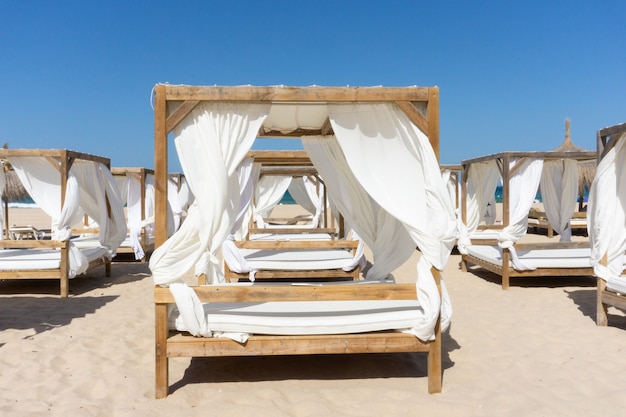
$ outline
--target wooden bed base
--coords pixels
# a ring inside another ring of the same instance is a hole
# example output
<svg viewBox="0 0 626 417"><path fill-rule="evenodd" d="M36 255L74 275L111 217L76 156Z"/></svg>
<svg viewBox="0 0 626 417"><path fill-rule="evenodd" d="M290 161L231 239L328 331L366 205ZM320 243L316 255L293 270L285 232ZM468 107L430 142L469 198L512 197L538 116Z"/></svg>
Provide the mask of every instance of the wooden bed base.
<svg viewBox="0 0 626 417"><path fill-rule="evenodd" d="M442 388L441 337L439 318L435 329L435 341L424 342L412 335L393 331L335 335L300 335L296 336L268 335L251 336L247 342L243 344L227 339L194 337L186 333L168 330L167 309L175 301L168 288L155 287L155 356L156 362L155 393L156 399L168 396L169 380L168 363L170 358L183 357L248 356L328 354L414 352L426 352L428 356L428 393L440 393ZM380 284L311 286L265 285L226 285L193 287L201 302L238 302L351 300L396 299L413 299L417 297L415 284ZM438 287L439 275L435 274Z"/></svg>
<svg viewBox="0 0 626 417"><path fill-rule="evenodd" d="M506 268L469 254L463 254L461 261L461 268L463 272L468 272L468 264L473 264L481 267L489 271L501 276L501 281L502 289L506 290L509 289L511 277L534 277L557 276L593 276L593 268L538 268L534 270L520 271L515 270L510 266ZM589 247L589 242L561 242L557 243L539 243L515 244L516 251L535 249L553 249L574 248ZM505 248L502 252L502 265L510 265L510 251Z"/></svg>
<svg viewBox="0 0 626 417"><path fill-rule="evenodd" d="M626 296L615 293L606 289L606 282L602 279L598 277L597 280L597 303L596 324L599 326L608 326L608 320L607 311L609 305L620 309L626 311Z"/></svg>
<svg viewBox="0 0 626 417"><path fill-rule="evenodd" d="M354 255L358 245L359 241L345 240L299 241L246 241L236 241L237 247L247 249L282 250L329 249L350 249ZM345 271L341 269L305 270L259 270L255 272L255 278L269 280L304 279L327 280L343 280L350 279L356 281L360 279L360 267L357 265L352 271ZM231 270L224 261L224 274L227 282L241 280L249 280L249 273L238 273Z"/></svg>
<svg viewBox="0 0 626 417"><path fill-rule="evenodd" d="M18 270L6 270L0 271L0 280L6 280L31 279L59 279L60 283L60 298L67 298L69 295L69 257L68 242L49 240L0 240L0 248L25 249L59 249L61 253L60 265L58 269L40 269ZM88 271L102 265L105 265L105 276L111 277L111 260L96 259L89 263Z"/></svg>

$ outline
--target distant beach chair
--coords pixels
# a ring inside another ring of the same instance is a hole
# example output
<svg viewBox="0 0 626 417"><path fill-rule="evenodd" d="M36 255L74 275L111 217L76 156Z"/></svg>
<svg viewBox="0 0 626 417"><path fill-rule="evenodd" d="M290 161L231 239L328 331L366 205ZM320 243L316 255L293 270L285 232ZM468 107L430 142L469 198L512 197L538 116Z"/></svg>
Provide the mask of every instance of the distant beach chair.
<svg viewBox="0 0 626 417"><path fill-rule="evenodd" d="M9 229L11 239L16 240L23 240L30 239L39 240L43 240L45 236L45 231L37 229L37 228L31 225L24 226L20 226L13 225Z"/></svg>

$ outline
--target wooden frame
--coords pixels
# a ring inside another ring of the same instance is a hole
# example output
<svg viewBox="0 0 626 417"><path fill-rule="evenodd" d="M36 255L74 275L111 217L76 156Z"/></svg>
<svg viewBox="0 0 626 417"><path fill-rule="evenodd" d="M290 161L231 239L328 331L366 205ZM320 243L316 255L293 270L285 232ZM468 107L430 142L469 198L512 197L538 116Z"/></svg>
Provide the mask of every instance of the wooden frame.
<svg viewBox="0 0 626 417"><path fill-rule="evenodd" d="M140 210L142 219L146 219L146 181L148 175L154 175L154 170L149 168L137 167L115 167L111 169L112 176L124 176L128 175L132 176L138 180L140 184ZM145 254L141 261L145 262L149 255L154 249L154 242L147 233L145 227L141 228L140 242ZM133 248L129 246L121 246L117 249L117 253L134 254Z"/></svg>
<svg viewBox="0 0 626 417"><path fill-rule="evenodd" d="M608 306L612 306L620 309L626 311L626 296L607 290L606 282L597 276L596 317L596 324L599 326L608 326L608 318L607 314ZM626 132L626 123L600 129L597 133L597 142L598 150L597 154L599 163L603 156L617 143L619 135ZM606 254L601 262L605 265L607 264ZM624 161L619 162L624 164Z"/></svg>
<svg viewBox="0 0 626 417"><path fill-rule="evenodd" d="M54 240L0 240L0 248L39 249L60 249L60 267L56 269L43 269L0 271L0 279L60 279L60 296L65 299L69 294L69 252L68 243ZM56 164L61 176L61 205L64 204L66 187L70 169L75 160L83 160L99 162L110 168L110 162L108 158L67 150L16 149L0 149L0 159L5 160L9 157L45 157ZM111 261L98 260L90 262L88 269L92 269L101 265L105 265L105 273L108 278L111 274ZM7 214L5 220L7 229L9 223Z"/></svg>
<svg viewBox="0 0 626 417"><path fill-rule="evenodd" d="M435 87L386 88L382 87L361 88L357 87L210 87L158 85L154 88L155 136L155 171L156 205L155 246L160 246L167 239L167 196L168 150L167 135L201 101L238 101L271 103L392 102L405 112L411 121L427 134L437 157L439 156L439 89ZM170 357L262 355L394 352L428 352L429 393L441 392L442 373L441 360L441 331L438 317L435 329L435 340L424 343L413 336L395 332L381 332L358 334L310 336L253 336L244 344L217 338L198 338L167 331L167 306L175 301L168 289L155 287L155 396L160 399L167 395L169 386L168 361ZM294 286L282 285L265 287L261 285L243 286L204 286L193 288L201 301L240 301L393 299L407 297L414 300L417 296L414 284L327 286ZM298 138L306 134L321 135L333 133L328 119L321 129L303 131L299 129L288 134ZM435 279L441 295L440 273L433 269ZM259 132L274 137L286 135L282 132Z"/></svg>
<svg viewBox="0 0 626 417"><path fill-rule="evenodd" d="M467 220L467 185L469 168L471 164L495 160L500 171L502 179L502 192L503 218L502 224L485 227L485 229L501 229L506 227L510 224L509 189L510 179L517 169L518 165L510 169L510 161L514 159L541 159L545 160L572 159L580 161L596 160L596 153L592 151L572 151L552 152L504 152L462 161L462 184L461 207L462 219L465 224ZM468 272L468 264L477 265L494 273L501 276L501 285L504 290L509 288L511 277L571 276L585 276L592 275L594 270L590 267L584 268L540 268L530 271L517 271L510 266L510 253L509 249L502 249L502 266L490 262L469 254L462 254L461 265L462 271ZM514 246L517 251L533 249L558 249L588 247L588 242L572 242L550 243L523 244L517 243ZM496 245L498 241L490 240L481 241L473 240L471 244Z"/></svg>

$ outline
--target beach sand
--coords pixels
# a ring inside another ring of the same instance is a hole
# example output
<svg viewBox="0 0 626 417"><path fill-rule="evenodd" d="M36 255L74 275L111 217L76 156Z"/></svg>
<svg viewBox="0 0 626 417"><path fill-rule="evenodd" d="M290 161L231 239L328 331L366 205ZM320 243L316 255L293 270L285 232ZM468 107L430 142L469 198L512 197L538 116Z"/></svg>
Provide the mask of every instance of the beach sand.
<svg viewBox="0 0 626 417"><path fill-rule="evenodd" d="M459 267L460 256L453 253L443 273L455 309L451 327L443 336L443 394L427 394L426 354L375 354L365 355L174 359L170 361L170 396L161 400L154 400L154 330L151 276L146 263L114 263L111 278L106 278L101 267L71 281L69 299L58 298L58 281L0 281L0 415L31 416L279 416L623 416L626 405L626 395L622 395L624 356L626 352L626 318L622 312L609 308L609 327L595 326L595 280L591 277L513 279L510 291L501 290L499 277L486 273L463 273ZM414 282L419 252L393 274L398 282ZM38 209L28 209L30 218L13 217L10 223L48 226L39 222Z"/></svg>

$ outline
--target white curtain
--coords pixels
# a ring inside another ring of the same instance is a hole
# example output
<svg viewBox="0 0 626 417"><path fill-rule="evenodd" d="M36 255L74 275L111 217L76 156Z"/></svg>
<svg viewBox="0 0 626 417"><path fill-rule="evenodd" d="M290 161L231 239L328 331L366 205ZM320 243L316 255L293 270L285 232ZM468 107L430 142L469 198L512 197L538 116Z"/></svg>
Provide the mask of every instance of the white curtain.
<svg viewBox="0 0 626 417"><path fill-rule="evenodd" d="M624 268L624 256L626 249L626 133L615 139L616 144L602 159L598 165L596 174L590 190L588 202L589 235L591 247L591 253L590 262L597 276L606 281L609 287L626 293L626 281L621 275ZM608 265L605 266L601 264L602 259L606 254Z"/></svg>
<svg viewBox="0 0 626 417"><path fill-rule="evenodd" d="M209 260L205 272L209 282L215 282L221 274L217 252L229 235L239 210L238 204L241 196L237 168L251 147L260 128L269 111L269 105L254 104L202 102L174 130L175 141L181 166L195 199L183 224L166 242L154 251L149 263L155 284L160 285L169 284L176 299L176 303L185 322L193 335L211 335L202 306L194 292L181 282L184 275L191 270L207 251Z"/></svg>
<svg viewBox="0 0 626 417"><path fill-rule="evenodd" d="M528 224L528 214L536 196L540 180L544 160L527 158L513 158L509 164L509 170L514 173L509 177L509 224L498 235L498 245L503 249L508 248L511 254L511 259L514 269L519 270L526 270L533 269L520 262L513 245L527 232Z"/></svg>
<svg viewBox="0 0 626 417"><path fill-rule="evenodd" d="M562 160L550 160L544 162L540 183L540 187L543 205L549 222L552 227L560 236L560 241L571 241L571 228L569 224L576 207L576 200L578 188L578 166L575 160L567 159Z"/></svg>
<svg viewBox="0 0 626 417"><path fill-rule="evenodd" d="M323 192L323 184L315 179L315 177L303 176L301 177L294 177L289 186L288 190L294 201L306 210L313 215L309 227L315 228L319 226L320 217L322 213L324 203Z"/></svg>
<svg viewBox="0 0 626 417"><path fill-rule="evenodd" d="M259 178L256 189L256 195L254 207L254 218L258 227L265 227L264 218L269 216L273 208L280 202L288 188L292 180L292 176L270 175L265 175Z"/></svg>
<svg viewBox="0 0 626 417"><path fill-rule="evenodd" d="M131 247L135 255L135 259L141 259L146 255L141 244L142 215L141 210L141 180L131 173L127 173L125 177L127 179L126 184L126 188L127 192L126 197L129 237Z"/></svg>
<svg viewBox="0 0 626 417"><path fill-rule="evenodd" d="M442 180L438 162L426 135L417 128L397 106L390 104L342 104L328 106L330 121L347 162L355 176L370 196L385 210L403 224L422 254L418 267L417 287L418 297L424 313L421 323L411 331L422 340L431 340L434 336L434 325L441 312L441 327L444 331L449 323L451 312L448 294L442 281L443 304L431 273L431 266L443 271L455 242L456 220L453 207L448 196L446 186Z"/></svg>
<svg viewBox="0 0 626 417"><path fill-rule="evenodd" d="M173 220L173 230L170 230L171 233L175 232L179 228L182 221L182 208L180 203L179 194L179 186L177 182L172 178L168 178L168 203L170 208L172 212Z"/></svg>
<svg viewBox="0 0 626 417"><path fill-rule="evenodd" d="M458 243L458 249L463 254L467 254L467 246L471 244L470 235L476 231L480 223L488 214L489 206L495 212L495 192L499 181L501 177L499 169L495 159L489 161L471 164L467 170L466 207L466 220L465 225L462 221L462 217L459 216L458 227L459 238ZM495 219L494 213L489 213L489 218Z"/></svg>
<svg viewBox="0 0 626 417"><path fill-rule="evenodd" d="M413 240L404 226L370 197L350 169L336 137L332 136L301 137L304 148L317 170L326 180L328 193L336 208L333 212L341 212L346 222L350 226L372 251L373 265L367 272L365 278L369 280L377 280L386 278L392 271L400 266L414 253L415 247Z"/></svg>

